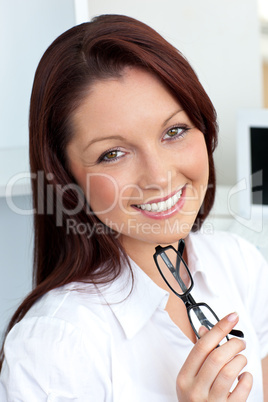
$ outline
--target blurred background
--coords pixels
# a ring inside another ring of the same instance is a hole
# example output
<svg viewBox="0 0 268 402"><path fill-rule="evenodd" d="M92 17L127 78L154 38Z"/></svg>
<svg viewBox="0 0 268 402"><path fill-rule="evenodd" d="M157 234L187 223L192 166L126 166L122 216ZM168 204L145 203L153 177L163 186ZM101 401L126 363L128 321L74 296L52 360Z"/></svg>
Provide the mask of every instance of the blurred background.
<svg viewBox="0 0 268 402"><path fill-rule="evenodd" d="M237 148L236 141L238 112L242 109L255 109L268 108L268 0L187 0L129 0L0 0L0 184L0 337L9 318L22 299L31 290L32 238L32 221L28 158L28 116L30 95L35 69L43 53L49 45L60 33L77 24L86 21L97 15L107 13L125 14L141 20L154 28L183 53L192 65L216 107L220 127L219 144L215 157L218 184L224 188L235 185L237 178Z"/></svg>

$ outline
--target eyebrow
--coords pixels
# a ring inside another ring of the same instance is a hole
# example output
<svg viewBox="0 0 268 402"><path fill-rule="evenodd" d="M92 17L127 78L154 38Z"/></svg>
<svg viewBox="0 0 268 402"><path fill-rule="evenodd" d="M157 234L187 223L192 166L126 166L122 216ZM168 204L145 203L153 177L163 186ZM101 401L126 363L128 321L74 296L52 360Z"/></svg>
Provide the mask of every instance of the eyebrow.
<svg viewBox="0 0 268 402"><path fill-rule="evenodd" d="M91 145L94 143L103 141L115 139L116 140L120 140L124 141L126 139L120 135L112 135L114 136L109 136L100 138L96 138L92 140L85 146L84 151Z"/></svg>
<svg viewBox="0 0 268 402"><path fill-rule="evenodd" d="M125 141L125 139L123 136L119 135L112 135L114 136L109 136L100 138L96 138L90 141L85 147L83 151L84 152L88 147L97 142L99 142L109 140L118 140ZM183 109L179 109L173 113L163 122L162 127L164 127L169 121L170 120L179 113L183 111Z"/></svg>
<svg viewBox="0 0 268 402"><path fill-rule="evenodd" d="M180 109L176 111L169 116L164 122L162 126L163 128L169 121L170 120L179 113L183 111L183 109Z"/></svg>

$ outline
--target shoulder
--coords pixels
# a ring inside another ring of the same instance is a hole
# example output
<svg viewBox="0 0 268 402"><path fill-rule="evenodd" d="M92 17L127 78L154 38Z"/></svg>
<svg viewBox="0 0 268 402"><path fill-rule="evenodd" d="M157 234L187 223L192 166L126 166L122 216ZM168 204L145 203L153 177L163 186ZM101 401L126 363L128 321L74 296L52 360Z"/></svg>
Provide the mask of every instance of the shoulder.
<svg viewBox="0 0 268 402"><path fill-rule="evenodd" d="M20 331L20 327L27 327L29 331L33 332L38 329L42 331L42 327L46 326L46 332L51 331L52 335L56 330L57 333L74 331L78 335L82 337L90 331L95 328L94 334L99 329L102 334L108 332L107 319L107 314L109 314L109 310L101 294L96 287L90 284L80 283L72 283L62 287L52 290L38 300L21 321L17 325L17 331Z"/></svg>
<svg viewBox="0 0 268 402"><path fill-rule="evenodd" d="M27 386L35 390L36 395L41 396L51 395L52 390L59 394L66 392L73 396L77 396L89 390L91 386L94 395L101 394L109 387L111 374L109 370L110 364L110 345L109 328L105 319L106 312L99 296L90 293L90 289L86 286L77 286L71 285L51 291L39 300L21 321L13 327L6 339L5 346L5 360L2 372L2 381L10 392L22 392Z"/></svg>
<svg viewBox="0 0 268 402"><path fill-rule="evenodd" d="M213 254L218 257L226 259L229 255L236 260L244 260L248 264L257 259L260 263L267 264L264 258L256 247L243 238L235 234L230 232L220 231L214 231L211 233L206 233L198 232L190 234L190 241L197 250L199 251L203 250L204 253L207 252L207 255Z"/></svg>
<svg viewBox="0 0 268 402"><path fill-rule="evenodd" d="M63 287L50 291L36 302L21 321L14 326L8 335L6 341L7 346L13 343L22 343L30 340L34 343L40 343L40 346L52 350L60 343L61 349L66 351L71 344L74 349L74 345L80 346L84 348L106 342L110 335L109 324L108 326L110 310L99 292L91 285L80 283L73 283ZM59 352L59 349L54 351Z"/></svg>

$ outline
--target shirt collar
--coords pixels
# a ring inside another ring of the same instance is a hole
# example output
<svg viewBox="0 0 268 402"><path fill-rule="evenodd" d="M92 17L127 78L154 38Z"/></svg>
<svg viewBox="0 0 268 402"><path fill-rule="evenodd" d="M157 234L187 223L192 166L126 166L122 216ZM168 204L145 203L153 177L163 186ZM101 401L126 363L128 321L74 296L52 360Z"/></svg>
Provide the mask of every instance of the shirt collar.
<svg viewBox="0 0 268 402"><path fill-rule="evenodd" d="M169 293L161 288L153 282L133 260L129 257L130 263L133 274L133 280L128 265L123 263L122 272L119 277L102 291L103 296L121 325L128 339L134 337L146 324L155 312L157 308L164 309L168 300ZM207 268L202 261L207 261L202 246L196 240L200 233L190 233L185 241L187 250L189 268L193 277L200 280L200 276L196 274L200 272L205 288L205 292L209 292L212 296L217 297L219 293L218 286L212 280ZM198 287L198 281L195 281L195 287Z"/></svg>
<svg viewBox="0 0 268 402"><path fill-rule="evenodd" d="M143 328L155 312L157 308L164 309L168 300L169 293L164 290L154 283L142 270L134 261L129 258L131 267L133 274L133 280L128 265L123 265L122 273L105 291L104 296L111 309L124 330L126 337L129 339L133 337Z"/></svg>
<svg viewBox="0 0 268 402"><path fill-rule="evenodd" d="M199 242L203 235L199 232L195 233L190 233L185 240L186 250L187 248L188 265L194 281L196 277L201 276L206 287L206 292L209 292L212 296L217 297L219 294L219 285L212 279L212 275L210 275L210 268L208 255L207 257L204 251L208 249L201 246L203 241ZM194 286L199 286L196 281ZM208 261L208 264L205 263ZM199 272L200 276L198 274Z"/></svg>

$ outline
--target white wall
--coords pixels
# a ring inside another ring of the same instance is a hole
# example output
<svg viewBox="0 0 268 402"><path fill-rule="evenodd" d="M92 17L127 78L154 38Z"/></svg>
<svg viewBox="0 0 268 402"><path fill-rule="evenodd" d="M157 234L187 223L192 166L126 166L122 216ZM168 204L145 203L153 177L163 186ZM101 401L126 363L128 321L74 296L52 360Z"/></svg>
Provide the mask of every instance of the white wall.
<svg viewBox="0 0 268 402"><path fill-rule="evenodd" d="M11 316L22 300L31 289L32 279L32 243L33 239L32 226L32 217L15 214L8 206L5 198L1 197L0 202L1 225L0 226L0 340L5 327ZM29 196L15 197L12 201L20 210L27 210L31 209L31 201Z"/></svg>
<svg viewBox="0 0 268 402"><path fill-rule="evenodd" d="M73 0L29 0L0 0L0 53L1 57L0 70L0 148L27 146L28 142L28 113L31 90L34 74L38 63L42 55L50 43L61 33L70 27L75 24Z"/></svg>
<svg viewBox="0 0 268 402"><path fill-rule="evenodd" d="M102 0L94 1L88 0L89 14L90 18L103 13L124 14L137 18L150 25L176 46L188 59L194 68L217 109L220 126L220 136L219 147L215 155L218 184L234 184L236 180L236 145L235 141L236 129L236 115L239 108L257 108L262 107L262 86L259 29L257 6L257 0L226 0L222 1L208 0L137 0L133 1L117 0Z"/></svg>
<svg viewBox="0 0 268 402"><path fill-rule="evenodd" d="M50 43L61 33L75 24L74 0L0 0L0 89L0 189L0 338L9 319L21 300L31 290L32 252L32 217L28 216L18 215L9 208L5 198L1 197L3 184L10 178L10 172L18 173L14 171L15 166L23 167L28 165L27 160L19 161L11 157L13 148L27 147L28 141L28 113L31 88L35 70L41 56ZM27 195L20 197L14 197L14 203L22 209L30 209L30 199ZM28 151L21 148L21 152L14 153L25 159Z"/></svg>

